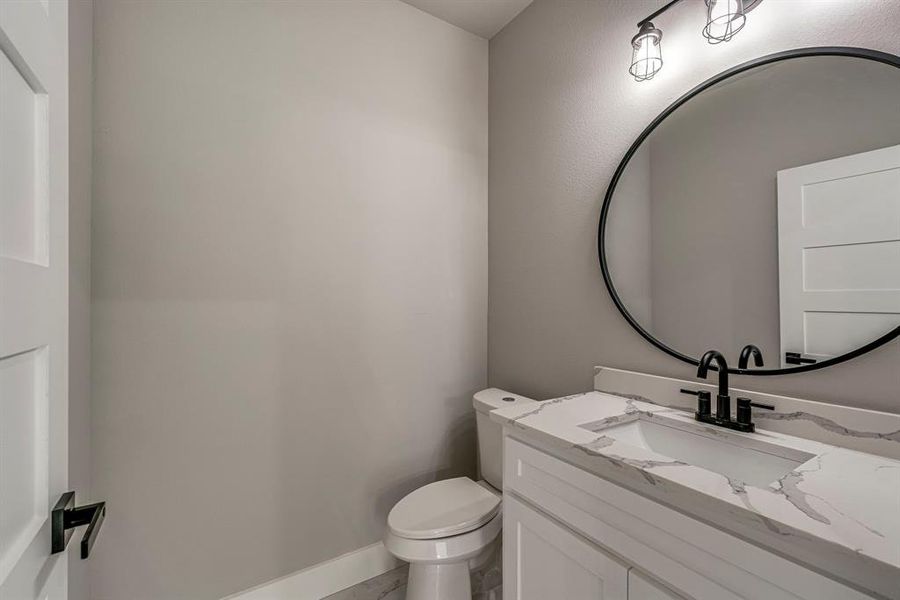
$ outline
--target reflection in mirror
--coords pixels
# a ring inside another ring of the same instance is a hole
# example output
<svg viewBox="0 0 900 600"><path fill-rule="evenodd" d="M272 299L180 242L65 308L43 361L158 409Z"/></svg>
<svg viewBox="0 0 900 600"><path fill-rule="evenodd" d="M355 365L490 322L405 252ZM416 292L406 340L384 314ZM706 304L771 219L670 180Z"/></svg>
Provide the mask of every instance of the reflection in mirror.
<svg viewBox="0 0 900 600"><path fill-rule="evenodd" d="M753 68L710 87L674 111L655 128L632 155L609 200L604 242L609 276L624 308L645 331L672 350L694 358L715 347L736 365L741 348L752 343L762 351L766 368L784 368L800 362L822 361L851 352L900 326L900 72L892 65L850 56L805 56Z"/></svg>

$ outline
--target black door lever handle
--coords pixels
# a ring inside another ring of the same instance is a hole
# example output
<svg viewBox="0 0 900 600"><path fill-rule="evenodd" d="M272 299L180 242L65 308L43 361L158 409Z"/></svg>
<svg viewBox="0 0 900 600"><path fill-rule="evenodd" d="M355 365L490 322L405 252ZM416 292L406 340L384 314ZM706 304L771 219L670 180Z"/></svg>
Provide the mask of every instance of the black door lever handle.
<svg viewBox="0 0 900 600"><path fill-rule="evenodd" d="M816 359L804 357L798 352L785 352L785 363L790 364L796 365L809 364L814 364L817 362Z"/></svg>
<svg viewBox="0 0 900 600"><path fill-rule="evenodd" d="M85 560L89 556L105 517L106 510L105 502L101 502L75 507L75 494L73 491L64 493L54 507L51 514L51 553L54 554L64 551L72 535L74 528L83 525L88 525L81 542L81 558Z"/></svg>

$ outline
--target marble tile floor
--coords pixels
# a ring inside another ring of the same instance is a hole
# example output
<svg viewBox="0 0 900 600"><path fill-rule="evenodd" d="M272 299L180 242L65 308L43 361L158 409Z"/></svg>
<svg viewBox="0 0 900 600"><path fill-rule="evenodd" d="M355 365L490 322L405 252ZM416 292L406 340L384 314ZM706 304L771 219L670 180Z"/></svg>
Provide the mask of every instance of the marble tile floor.
<svg viewBox="0 0 900 600"><path fill-rule="evenodd" d="M404 600L405 596L408 571L408 564L397 568L324 598L321 600Z"/></svg>
<svg viewBox="0 0 900 600"><path fill-rule="evenodd" d="M326 597L321 600L405 600L408 571L408 565L404 565L393 570ZM499 549L483 567L471 573L472 592L472 600L502 600L502 572L501 557L502 553Z"/></svg>

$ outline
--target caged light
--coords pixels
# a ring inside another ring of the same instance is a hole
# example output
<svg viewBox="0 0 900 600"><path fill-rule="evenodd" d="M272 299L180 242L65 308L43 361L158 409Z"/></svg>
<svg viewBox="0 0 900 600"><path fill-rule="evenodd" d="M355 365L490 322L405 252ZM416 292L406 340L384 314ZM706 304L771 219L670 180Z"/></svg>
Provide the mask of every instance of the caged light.
<svg viewBox="0 0 900 600"><path fill-rule="evenodd" d="M633 51L631 64L629 71L637 82L651 79L662 68L661 44L662 32L654 27L652 23L648 21L642 24L638 33L632 40Z"/></svg>
<svg viewBox="0 0 900 600"><path fill-rule="evenodd" d="M637 24L639 31L631 40L632 54L629 72L637 82L651 80L662 67L661 43L662 31L654 26L651 21L683 0L669 0L660 8ZM704 0L706 7L706 24L702 31L703 35L711 45L730 41L746 24L746 13L755 8L763 0Z"/></svg>
<svg viewBox="0 0 900 600"><path fill-rule="evenodd" d="M743 0L705 0L707 7L707 23L703 30L703 35L711 45L730 41L734 35L742 29L746 23L746 18Z"/></svg>

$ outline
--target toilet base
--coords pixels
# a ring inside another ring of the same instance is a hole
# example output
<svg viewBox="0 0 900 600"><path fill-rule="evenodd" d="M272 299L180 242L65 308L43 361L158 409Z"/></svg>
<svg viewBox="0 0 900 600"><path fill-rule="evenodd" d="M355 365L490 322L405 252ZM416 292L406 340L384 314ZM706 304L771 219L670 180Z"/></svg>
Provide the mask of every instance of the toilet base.
<svg viewBox="0 0 900 600"><path fill-rule="evenodd" d="M500 544L502 525L502 514L498 511L490 521L476 529L456 536L434 539L410 539L397 536L389 529L385 532L384 543L387 550L397 558L410 563L407 585L406 600L471 600L472 595L470 570L483 567Z"/></svg>
<svg viewBox="0 0 900 600"><path fill-rule="evenodd" d="M471 586L469 566L467 561L459 563L440 564L414 563L410 565L407 585L406 600L471 600Z"/></svg>

